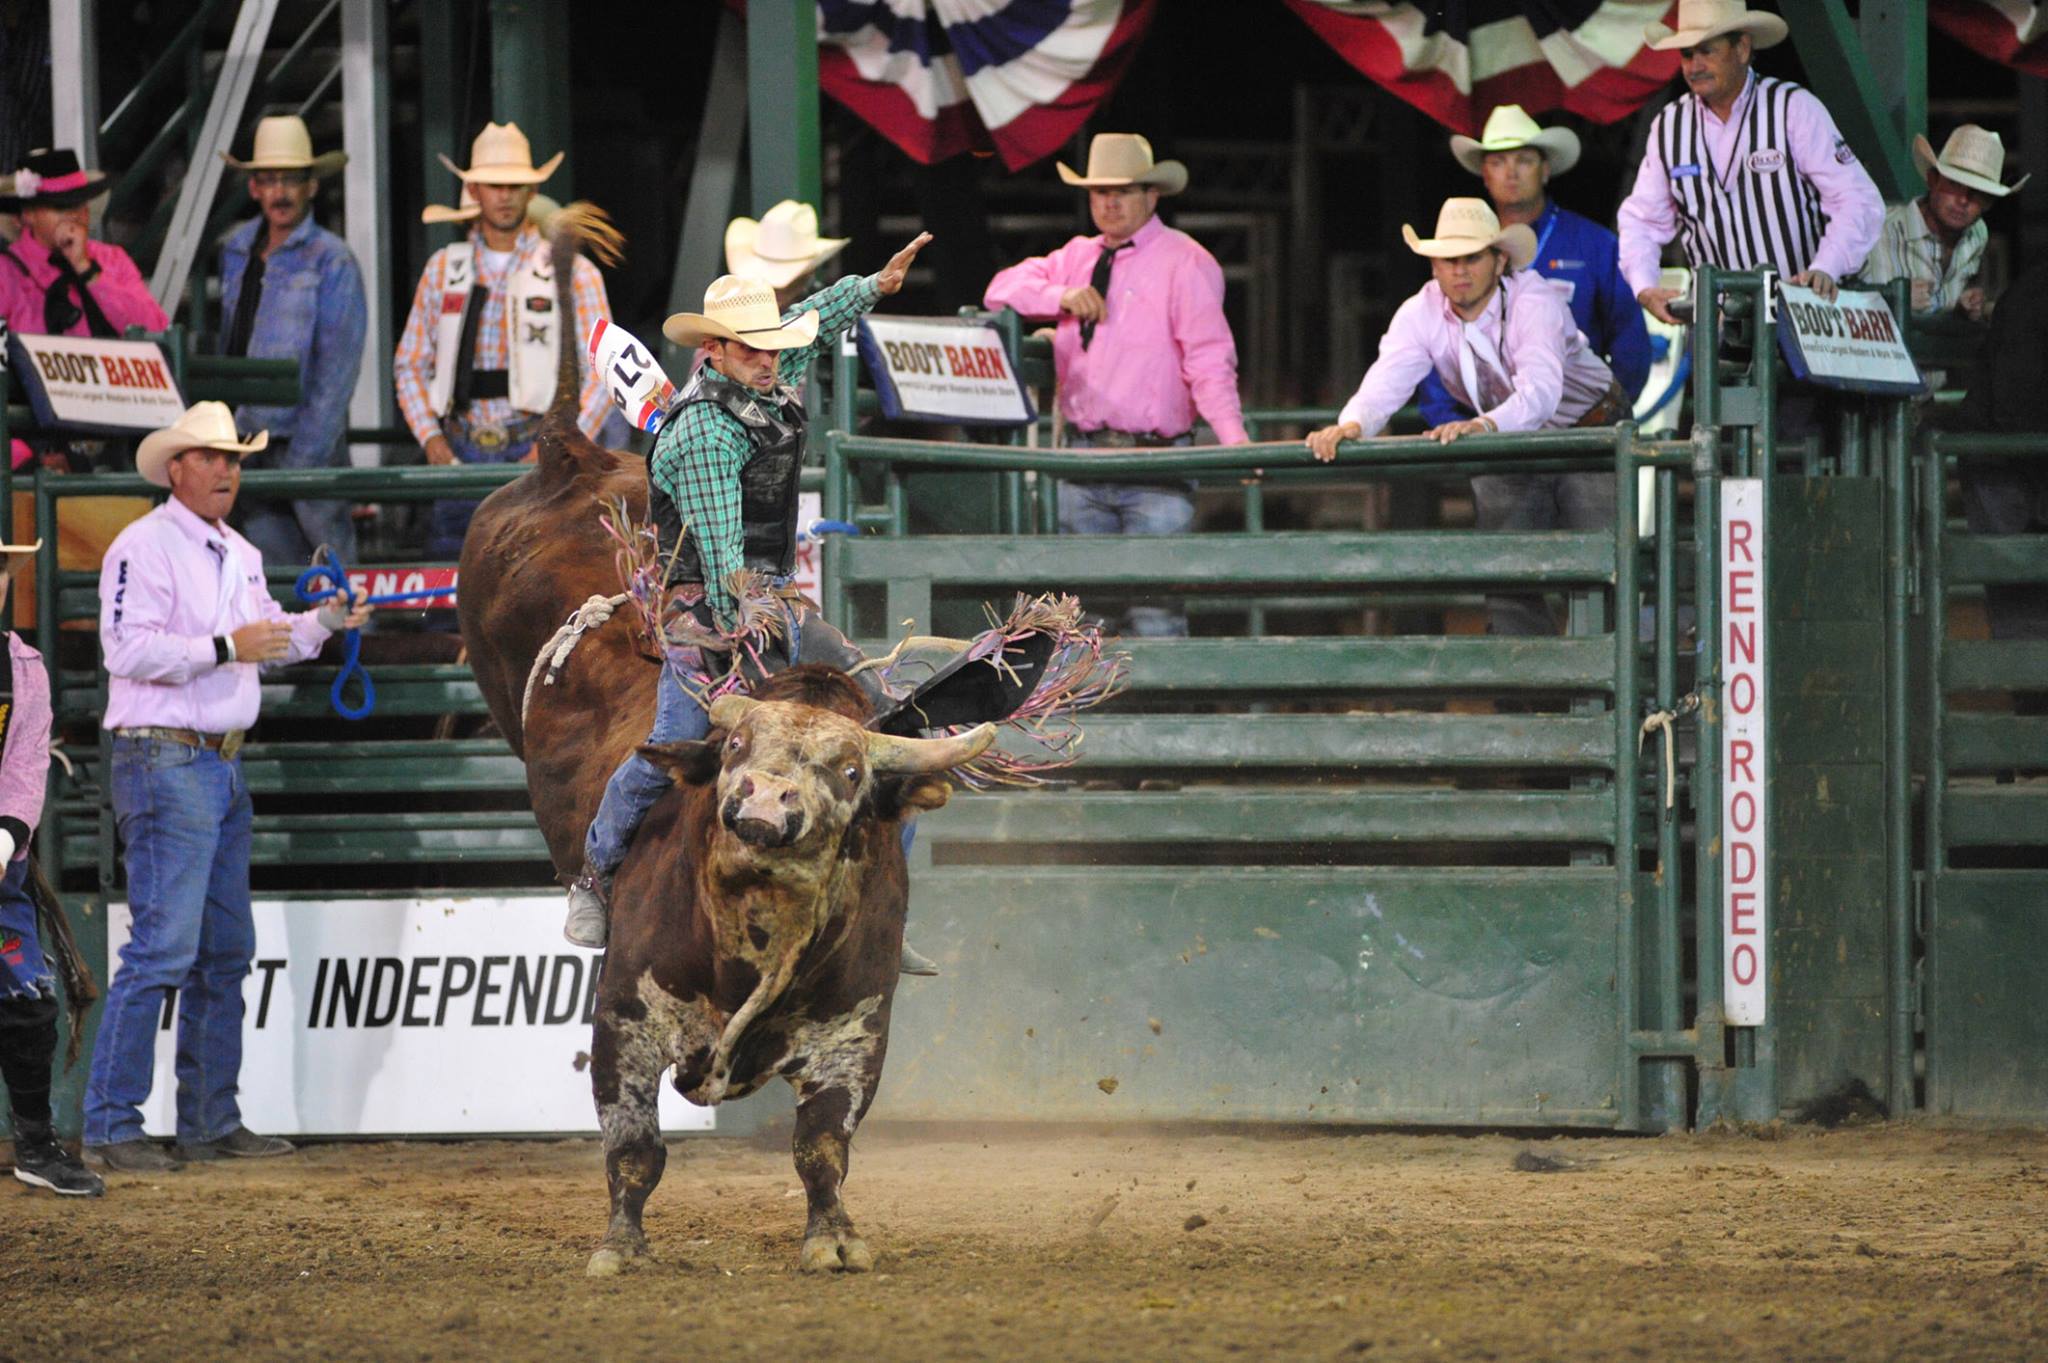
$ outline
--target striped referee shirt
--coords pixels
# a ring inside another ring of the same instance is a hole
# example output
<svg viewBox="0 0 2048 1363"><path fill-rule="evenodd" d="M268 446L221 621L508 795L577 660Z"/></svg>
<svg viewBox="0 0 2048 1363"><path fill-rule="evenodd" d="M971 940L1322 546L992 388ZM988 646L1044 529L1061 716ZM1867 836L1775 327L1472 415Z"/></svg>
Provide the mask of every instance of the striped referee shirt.
<svg viewBox="0 0 2048 1363"><path fill-rule="evenodd" d="M1657 287L1660 248L1677 238L1689 265L1711 264L1727 269L1773 268L1786 277L1816 269L1838 279L1855 274L1875 241L1885 212L1880 194L1820 101L1802 86L1751 72L1725 121L1696 96L1686 94L1661 111L1653 123L1633 189L1618 213L1622 273L1637 292Z"/></svg>

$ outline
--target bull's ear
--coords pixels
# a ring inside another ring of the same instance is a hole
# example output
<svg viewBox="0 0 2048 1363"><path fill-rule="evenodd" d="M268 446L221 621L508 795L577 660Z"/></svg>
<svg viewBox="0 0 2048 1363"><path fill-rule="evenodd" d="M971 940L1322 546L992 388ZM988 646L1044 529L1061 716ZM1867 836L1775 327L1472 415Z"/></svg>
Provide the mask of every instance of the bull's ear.
<svg viewBox="0 0 2048 1363"><path fill-rule="evenodd" d="M722 744L708 740L685 740L665 743L641 745L638 749L639 756L670 773L679 782L693 785L706 783L716 778L720 765L719 757Z"/></svg>
<svg viewBox="0 0 2048 1363"><path fill-rule="evenodd" d="M885 780L877 784L874 800L875 810L878 816L885 819L898 819L921 812L940 809L948 802L952 789L951 783L942 777L919 776L907 778Z"/></svg>

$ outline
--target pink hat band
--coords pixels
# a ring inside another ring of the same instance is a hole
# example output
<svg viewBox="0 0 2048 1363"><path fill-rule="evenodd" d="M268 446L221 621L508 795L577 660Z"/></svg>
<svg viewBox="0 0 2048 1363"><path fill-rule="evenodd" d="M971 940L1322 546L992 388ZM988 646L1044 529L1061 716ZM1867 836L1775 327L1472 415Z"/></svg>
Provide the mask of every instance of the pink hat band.
<svg viewBox="0 0 2048 1363"><path fill-rule="evenodd" d="M36 194L53 193L60 193L84 187L89 183L87 174L83 169L60 176L40 179Z"/></svg>

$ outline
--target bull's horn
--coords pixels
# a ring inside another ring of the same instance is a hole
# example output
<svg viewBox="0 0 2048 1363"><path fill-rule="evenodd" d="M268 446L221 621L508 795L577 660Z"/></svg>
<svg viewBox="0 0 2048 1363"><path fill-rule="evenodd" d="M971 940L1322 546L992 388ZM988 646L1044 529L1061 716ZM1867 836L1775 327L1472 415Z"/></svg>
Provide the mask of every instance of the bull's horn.
<svg viewBox="0 0 2048 1363"><path fill-rule="evenodd" d="M994 742L996 731L994 724L984 723L965 733L953 737L923 739L876 733L867 734L866 746L872 769L878 774L931 774L945 771L976 758Z"/></svg>
<svg viewBox="0 0 2048 1363"><path fill-rule="evenodd" d="M750 697L736 694L728 694L713 701L708 713L711 724L714 728L729 730L736 728L759 702Z"/></svg>

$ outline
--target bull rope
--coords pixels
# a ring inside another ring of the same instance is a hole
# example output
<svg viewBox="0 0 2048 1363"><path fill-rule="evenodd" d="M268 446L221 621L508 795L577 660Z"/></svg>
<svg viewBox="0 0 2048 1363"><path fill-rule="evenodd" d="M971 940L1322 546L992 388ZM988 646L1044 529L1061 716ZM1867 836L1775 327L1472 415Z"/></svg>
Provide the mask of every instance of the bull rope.
<svg viewBox="0 0 2048 1363"><path fill-rule="evenodd" d="M608 596L594 594L575 610L538 653L530 670L522 698L521 729L525 729L529 710L537 686L555 684L558 675L584 633L601 626L609 620L616 608L629 599L629 593Z"/></svg>

